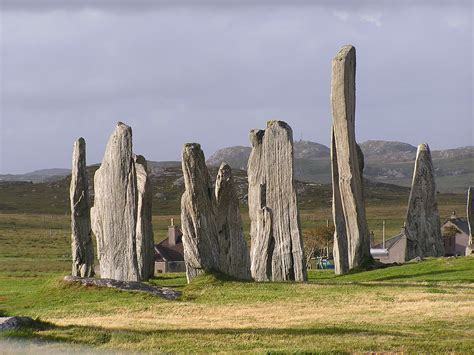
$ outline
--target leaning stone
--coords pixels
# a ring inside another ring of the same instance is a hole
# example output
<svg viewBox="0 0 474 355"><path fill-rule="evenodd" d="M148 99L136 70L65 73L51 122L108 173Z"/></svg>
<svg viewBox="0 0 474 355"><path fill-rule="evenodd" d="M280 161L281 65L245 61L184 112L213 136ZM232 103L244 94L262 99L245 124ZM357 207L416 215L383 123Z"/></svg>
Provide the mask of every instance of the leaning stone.
<svg viewBox="0 0 474 355"><path fill-rule="evenodd" d="M411 190L406 218L406 230L407 242L405 260L410 260L418 257L422 258L429 257L439 257L444 255L444 246L441 232L441 228L436 195L436 189L433 165L430 150L427 144L420 144L418 147L414 170Z"/></svg>
<svg viewBox="0 0 474 355"><path fill-rule="evenodd" d="M349 45L343 47L332 61L331 99L333 122L332 128L333 136L331 150L333 193L333 216L335 227L334 250L335 270L337 274L344 273L351 269L373 262L370 252L370 237L366 217L363 191L362 170L364 165L362 152L356 143L355 134L355 86L356 52L353 46Z"/></svg>
<svg viewBox="0 0 474 355"><path fill-rule="evenodd" d="M226 163L222 163L218 172L215 189L216 201L217 205L216 212L216 221L218 233L219 253L219 261L220 269L226 274L239 279L251 279L249 250L245 241L243 231L239 203L232 175L231 167Z"/></svg>
<svg viewBox="0 0 474 355"><path fill-rule="evenodd" d="M466 250L466 255L470 256L474 256L474 201L474 187L470 187L468 188L467 197L467 209L466 209L468 225L469 229L469 239L468 244Z"/></svg>
<svg viewBox="0 0 474 355"><path fill-rule="evenodd" d="M184 177L185 189L181 201L181 222L182 224L184 256L186 268L186 273L188 282L203 272L223 271L219 269L219 255L218 234L216 225L215 196L213 190L212 181L205 163L204 155L199 144L191 143L184 146L182 154L182 168Z"/></svg>
<svg viewBox="0 0 474 355"><path fill-rule="evenodd" d="M252 244L251 251L251 269L252 277L258 281L279 281L290 280L303 281L307 279L304 257L303 244L300 225L296 191L294 183L293 152L293 140L291 127L282 121L268 121L266 130L251 130L250 135L250 140L252 144L252 151L249 159L248 168L249 194L248 194Z"/></svg>
<svg viewBox="0 0 474 355"><path fill-rule="evenodd" d="M98 255L101 277L126 281L137 281L141 279L138 265L136 249L137 206L138 194L136 185L137 181L132 146L132 129L119 121L114 132L109 139L101 166L95 173L94 182L95 193L94 206L91 210L92 228L97 240Z"/></svg>
<svg viewBox="0 0 474 355"><path fill-rule="evenodd" d="M152 191L151 180L147 170L147 163L144 157L140 155L134 157L135 168L137 177L137 189L138 193L137 208L136 242L137 258L140 277L141 280L147 280L154 275L154 240L152 222Z"/></svg>
<svg viewBox="0 0 474 355"><path fill-rule="evenodd" d="M94 276L94 254L91 233L91 226L89 200L89 194L88 179L86 167L86 144L84 138L79 138L74 144L72 162L72 171L70 187L71 225L72 234L71 235L72 257L72 276L89 277Z"/></svg>
<svg viewBox="0 0 474 355"><path fill-rule="evenodd" d="M84 278L75 277L71 276L66 276L63 280L67 283L78 283L84 286L91 287L108 288L112 288L124 291L133 292L144 293L163 298L169 300L176 300L181 296L181 292L166 288L157 287L151 286L141 282L131 281L122 281L110 279Z"/></svg>

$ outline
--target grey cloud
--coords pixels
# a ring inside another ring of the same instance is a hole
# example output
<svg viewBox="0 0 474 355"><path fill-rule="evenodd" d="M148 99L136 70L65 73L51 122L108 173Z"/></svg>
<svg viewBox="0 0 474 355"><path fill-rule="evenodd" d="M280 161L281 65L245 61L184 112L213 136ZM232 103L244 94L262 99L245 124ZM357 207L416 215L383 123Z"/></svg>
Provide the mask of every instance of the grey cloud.
<svg viewBox="0 0 474 355"><path fill-rule="evenodd" d="M472 144L472 18L465 19L471 8L469 2L422 2L364 2L324 2L314 6L309 2L226 2L224 6L212 1L135 2L83 1L2 1L1 66L1 113L0 173L23 172L40 168L69 166L72 143L77 136L84 136L88 144L89 163L100 161L106 141L116 122L120 120L133 126L135 150L153 160L179 159L182 144L191 141L201 142L208 156L216 149L230 145L248 145L248 129L264 126L267 119L284 119L292 125L295 136L328 144L331 118L329 105L330 61L342 44L353 43L357 48L357 134L360 141L371 139L401 140L414 144L427 140L434 149ZM348 18L340 19L334 14L341 9L347 12ZM370 14L381 14L373 22ZM446 129L448 124L462 129Z"/></svg>

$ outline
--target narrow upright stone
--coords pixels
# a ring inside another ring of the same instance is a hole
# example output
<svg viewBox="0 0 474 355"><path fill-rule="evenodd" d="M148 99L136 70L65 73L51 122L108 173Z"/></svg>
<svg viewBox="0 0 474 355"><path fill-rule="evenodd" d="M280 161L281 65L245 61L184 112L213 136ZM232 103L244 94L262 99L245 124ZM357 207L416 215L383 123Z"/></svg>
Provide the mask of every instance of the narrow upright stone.
<svg viewBox="0 0 474 355"><path fill-rule="evenodd" d="M474 206L474 187L470 187L468 188L467 197L467 217L469 229L469 239L468 244L466 250L466 255L470 255L468 256L474 255L474 212L473 214Z"/></svg>
<svg viewBox="0 0 474 355"><path fill-rule="evenodd" d="M137 177L137 188L138 192L137 211L136 244L138 267L141 280L146 280L154 275L154 240L152 224L152 192L151 181L147 169L147 163L144 157L140 155L134 157L135 168Z"/></svg>
<svg viewBox="0 0 474 355"><path fill-rule="evenodd" d="M136 251L137 245L136 237L137 217L137 204L138 198L136 170L132 150L132 129L123 123L118 123L114 132L109 139L101 166L95 173L94 182L95 195L94 200L94 206L91 210L92 226L97 242L101 278L108 278L125 281L141 281Z"/></svg>
<svg viewBox="0 0 474 355"><path fill-rule="evenodd" d="M333 216L335 227L334 250L335 270L337 274L345 273L349 270L371 262L372 258L370 254L370 237L366 218L362 180L363 156L357 146L355 136L355 90L356 52L353 46L349 45L343 47L332 61L332 77L331 96L332 114L333 118L331 155L333 190Z"/></svg>
<svg viewBox="0 0 474 355"><path fill-rule="evenodd" d="M234 184L231 167L226 163L222 163L219 170L216 181L215 191L217 207L216 210L216 221L218 233L219 251L219 264L223 272L231 276L241 279L251 279L249 250L245 241L243 231L238 198Z"/></svg>
<svg viewBox="0 0 474 355"><path fill-rule="evenodd" d="M427 144L419 144L417 152L411 190L406 218L406 230L407 242L405 259L410 260L417 257L438 257L444 255L444 246L441 231L440 219L438 209L436 194L436 189L433 165L430 150Z"/></svg>
<svg viewBox="0 0 474 355"><path fill-rule="evenodd" d="M72 266L72 276L87 277L92 277L94 274L94 254L91 233L91 225L89 203L88 179L86 167L86 144L84 138L79 138L74 144L72 162L72 171L70 187L71 223L72 235L71 233L72 256L73 265Z"/></svg>
<svg viewBox="0 0 474 355"><path fill-rule="evenodd" d="M250 135L250 140L252 144L252 151L248 162L249 200L249 212L251 223L251 269L252 277L258 281L279 281L290 280L303 281L307 279L304 257L303 244L300 225L296 191L294 184L293 153L293 139L291 127L282 121L268 121L266 130L251 130Z"/></svg>
<svg viewBox="0 0 474 355"><path fill-rule="evenodd" d="M332 201L332 212L335 229L334 234L333 254L335 269L335 273L339 275L349 271L348 246L346 226L339 187L339 175L338 170L337 155L334 138L334 133L332 129L331 153L332 183L333 196Z"/></svg>
<svg viewBox="0 0 474 355"><path fill-rule="evenodd" d="M191 143L184 146L182 154L182 167L185 185L185 191L182 196L181 203L181 224L182 222L184 256L186 267L186 273L188 282L203 272L223 271L219 269L219 250L217 226L216 227L215 197L211 179L205 163L204 155L199 144Z"/></svg>

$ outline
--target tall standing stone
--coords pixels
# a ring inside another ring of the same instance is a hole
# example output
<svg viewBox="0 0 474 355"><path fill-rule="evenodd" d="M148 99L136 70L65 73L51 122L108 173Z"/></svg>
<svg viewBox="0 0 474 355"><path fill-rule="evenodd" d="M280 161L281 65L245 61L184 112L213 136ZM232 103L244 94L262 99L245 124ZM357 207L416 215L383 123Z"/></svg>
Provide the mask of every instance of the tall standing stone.
<svg viewBox="0 0 474 355"><path fill-rule="evenodd" d="M331 100L333 121L332 128L332 142L331 151L333 194L333 217L335 226L334 249L335 270L337 274L344 273L351 269L370 263L372 259L370 252L370 237L366 217L363 190L362 172L363 166L363 156L356 143L355 134L355 87L356 55L355 48L348 44L340 50L332 62Z"/></svg>
<svg viewBox="0 0 474 355"><path fill-rule="evenodd" d="M249 194L248 192L249 212L251 223L251 269L252 277L257 281L279 281L290 280L303 281L307 279L304 257L303 244L300 225L296 191L294 184L293 151L293 137L291 127L282 121L268 121L266 130L251 130L250 135L250 140L252 144L252 151L249 159L248 168Z"/></svg>
<svg viewBox="0 0 474 355"><path fill-rule="evenodd" d="M135 168L137 177L137 189L138 193L137 210L136 244L138 267L141 280L146 280L154 275L154 240L152 222L152 188L150 178L147 169L147 163L144 157L140 155L134 157Z"/></svg>
<svg viewBox="0 0 474 355"><path fill-rule="evenodd" d="M70 187L71 223L72 235L71 233L72 247L72 275L82 277L92 277L94 274L94 254L91 233L91 227L89 203L88 177L86 167L86 144L84 138L79 138L74 144L72 162L72 171Z"/></svg>
<svg viewBox="0 0 474 355"><path fill-rule="evenodd" d="M92 228L97 240L100 277L126 281L136 281L147 280L150 275L149 267L150 263L149 246L152 242L151 223L151 209L149 181L146 176L146 164L143 157L135 157L132 150L132 129L119 121L108 142L101 166L95 173L94 182L95 193L94 206L91 210ZM137 168L139 172L137 178Z"/></svg>
<svg viewBox="0 0 474 355"><path fill-rule="evenodd" d="M249 250L245 241L243 231L240 211L238 198L233 180L231 167L226 163L222 163L219 169L216 181L215 191L216 199L216 221L218 234L219 254L219 264L223 272L231 276L241 279L251 279Z"/></svg>
<svg viewBox="0 0 474 355"><path fill-rule="evenodd" d="M467 215L467 219L469 228L469 239L468 244L466 250L466 255L470 255L468 256L474 255L474 216L473 212L474 208L474 187L470 187L468 188L467 197L467 207L466 211Z"/></svg>
<svg viewBox="0 0 474 355"><path fill-rule="evenodd" d="M216 224L215 197L212 181L205 163L204 155L199 144L191 143L184 146L182 154L182 167L185 185L185 191L182 196L181 203L181 219L183 235L183 244L187 278L188 282L203 272L223 271L219 269L219 256L218 233Z"/></svg>
<svg viewBox="0 0 474 355"><path fill-rule="evenodd" d="M417 152L406 218L406 230L407 242L405 259L410 260L416 257L438 257L444 255L444 246L441 231L440 219L438 209L436 194L436 189L433 165L430 150L427 144L419 144Z"/></svg>

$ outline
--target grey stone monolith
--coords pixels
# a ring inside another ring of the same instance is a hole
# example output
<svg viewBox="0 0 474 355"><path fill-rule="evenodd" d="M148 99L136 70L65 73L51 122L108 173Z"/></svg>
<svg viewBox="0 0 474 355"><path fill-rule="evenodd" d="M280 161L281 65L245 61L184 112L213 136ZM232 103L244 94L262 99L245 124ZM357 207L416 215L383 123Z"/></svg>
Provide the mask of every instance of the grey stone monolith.
<svg viewBox="0 0 474 355"><path fill-rule="evenodd" d="M251 227L251 269L252 277L257 281L283 281L288 280L303 281L307 279L297 201L297 196L294 181L293 152L293 138L291 126L281 121L268 121L266 130L251 130L250 135L252 150L248 164L248 175L249 189L248 198Z"/></svg>
<svg viewBox="0 0 474 355"><path fill-rule="evenodd" d="M334 257L336 274L342 274L354 268L371 263L373 259L370 254L370 237L366 217L363 189L363 154L356 144L355 133L355 85L356 63L356 52L354 46L349 45L342 47L332 62L331 104L333 121L332 126L331 160L332 166L333 198L332 206L335 229L333 253Z"/></svg>
<svg viewBox="0 0 474 355"><path fill-rule="evenodd" d="M94 182L95 197L94 206L91 210L92 228L97 240L98 256L101 278L107 278L124 281L138 281L147 280L150 275L149 267L150 263L149 246L152 241L151 225L151 210L149 182L145 177L146 169L143 158L136 159L132 149L132 129L119 121L108 142L101 166L95 173ZM137 178L137 168L139 173Z"/></svg>
<svg viewBox="0 0 474 355"><path fill-rule="evenodd" d="M441 227L437 201L434 171L430 150L428 144L420 144L418 147L407 211L405 232L407 237L407 243L405 256L405 260L409 261L417 257L438 257L444 255L444 246L441 231Z"/></svg>
<svg viewBox="0 0 474 355"><path fill-rule="evenodd" d="M231 167L226 163L222 163L219 169L216 181L215 191L216 201L216 222L218 234L219 252L219 261L220 267L224 273L239 279L251 279L250 268L250 260L249 251L244 236L238 198L232 175Z"/></svg>
<svg viewBox="0 0 474 355"><path fill-rule="evenodd" d="M467 205L466 212L469 230L469 237L468 244L466 248L466 255L470 256L474 256L474 216L473 212L474 208L474 187L469 187L467 193Z"/></svg>
<svg viewBox="0 0 474 355"><path fill-rule="evenodd" d="M181 220L183 236L184 257L185 261L187 279L189 283L190 281L200 274L206 272L223 271L219 269L219 256L218 233L216 224L215 197L212 181L205 163L204 154L199 144L195 143L184 144L182 155L182 168L184 177L185 189L181 201Z"/></svg>
<svg viewBox="0 0 474 355"><path fill-rule="evenodd" d="M74 143L72 161L72 170L70 188L71 226L72 233L71 235L72 257L72 275L82 277L90 277L94 275L94 253L91 234L91 226L89 201L88 178L86 164L86 144L84 138L80 138Z"/></svg>
<svg viewBox="0 0 474 355"><path fill-rule="evenodd" d="M137 258L140 277L142 280L146 280L154 275L154 240L152 222L152 191L151 180L148 173L146 160L143 156L139 155L134 157L135 168L137 177L137 189L138 193L137 210L136 242Z"/></svg>

